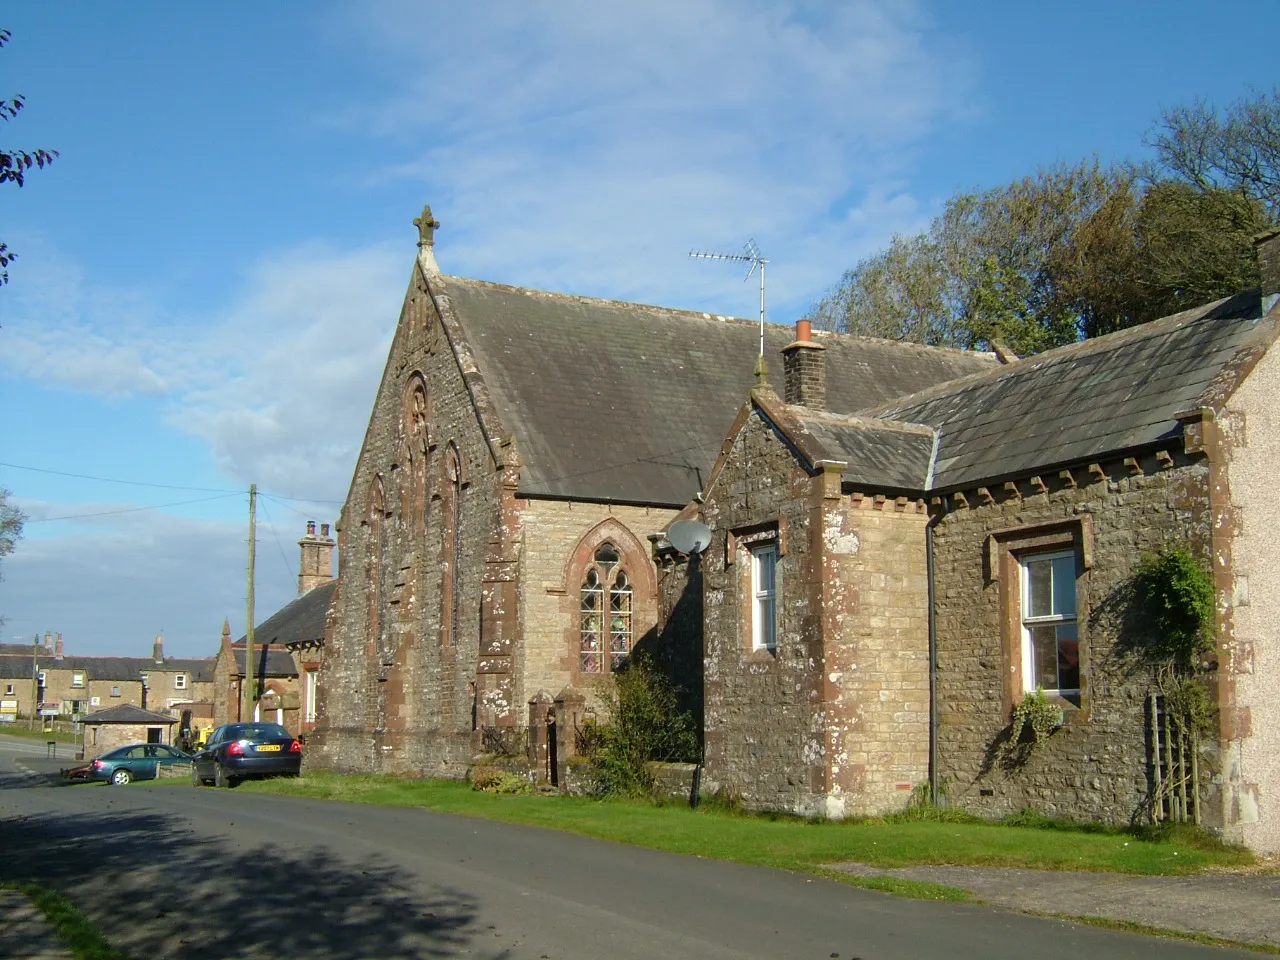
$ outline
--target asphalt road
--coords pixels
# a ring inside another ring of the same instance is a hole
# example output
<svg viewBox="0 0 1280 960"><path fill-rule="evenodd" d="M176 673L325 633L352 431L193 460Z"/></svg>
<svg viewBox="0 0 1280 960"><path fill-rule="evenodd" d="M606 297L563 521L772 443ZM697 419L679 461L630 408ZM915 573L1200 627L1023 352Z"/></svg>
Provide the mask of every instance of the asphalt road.
<svg viewBox="0 0 1280 960"><path fill-rule="evenodd" d="M652 958L846 960L980 960L1033 955L1039 960L1255 956L1030 917L987 907L900 899L806 876L645 850L550 831L414 810L351 805L180 785L54 786L38 775L69 763L43 760L44 747L0 736L0 879L34 879L67 894L122 948L136 958L312 958L334 960L458 957L564 960Z"/></svg>

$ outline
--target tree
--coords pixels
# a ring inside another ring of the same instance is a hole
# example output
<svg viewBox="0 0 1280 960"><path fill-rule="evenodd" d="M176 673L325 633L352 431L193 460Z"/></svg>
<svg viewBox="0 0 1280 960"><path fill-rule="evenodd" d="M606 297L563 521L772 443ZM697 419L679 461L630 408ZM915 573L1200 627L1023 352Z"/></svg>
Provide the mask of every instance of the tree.
<svg viewBox="0 0 1280 960"><path fill-rule="evenodd" d="M1240 190L1153 178L1128 165L1103 167L1095 160L1046 170L980 194L961 194L951 199L925 235L895 237L888 249L859 263L812 310L811 317L821 326L863 335L971 348L1003 343L1022 356L1134 325L1255 286L1259 282L1252 238L1269 223L1261 200Z"/></svg>
<svg viewBox="0 0 1280 960"><path fill-rule="evenodd" d="M22 535L23 525L26 518L22 511L9 501L10 493L7 489L0 488L0 560L9 555Z"/></svg>
<svg viewBox="0 0 1280 960"><path fill-rule="evenodd" d="M0 149L0 184L13 183L20 187L24 185L26 175L33 167L41 169L50 164L58 155L58 151L37 148L30 150L14 150ZM7 100L0 99L0 120L7 121L15 119L26 103L23 95L17 95ZM0 240L0 286L8 282L8 265L18 257ZM0 29L0 47L4 46L11 38L10 30Z"/></svg>
<svg viewBox="0 0 1280 960"><path fill-rule="evenodd" d="M1053 264L1072 260L1066 253L1078 228L1128 192L1137 174L1126 167L1105 168L1096 161L1056 167L979 194L961 194L953 197L927 233L912 237L895 237L887 250L869 258L847 272L839 285L813 307L811 316L819 325L858 334L969 348L1002 341L1019 353L1032 353L1079 338L1079 318L1071 309Z"/></svg>
<svg viewBox="0 0 1280 960"><path fill-rule="evenodd" d="M1182 180L1202 190L1223 189L1243 194L1261 202L1271 223L1280 223L1280 89L1279 85L1269 93L1260 93L1238 100L1221 112L1204 100L1166 110L1146 136L1146 142L1156 150L1159 168L1171 177Z"/></svg>

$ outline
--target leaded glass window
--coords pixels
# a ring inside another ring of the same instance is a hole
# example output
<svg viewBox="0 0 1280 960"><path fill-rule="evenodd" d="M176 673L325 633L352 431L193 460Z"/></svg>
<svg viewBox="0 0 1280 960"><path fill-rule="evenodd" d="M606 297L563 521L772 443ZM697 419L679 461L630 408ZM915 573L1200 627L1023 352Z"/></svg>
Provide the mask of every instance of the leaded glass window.
<svg viewBox="0 0 1280 960"><path fill-rule="evenodd" d="M614 544L605 542L594 552L592 565L587 571L580 589L579 668L583 673L600 673L621 669L630 654L633 636L633 591L631 582L621 564L621 555Z"/></svg>

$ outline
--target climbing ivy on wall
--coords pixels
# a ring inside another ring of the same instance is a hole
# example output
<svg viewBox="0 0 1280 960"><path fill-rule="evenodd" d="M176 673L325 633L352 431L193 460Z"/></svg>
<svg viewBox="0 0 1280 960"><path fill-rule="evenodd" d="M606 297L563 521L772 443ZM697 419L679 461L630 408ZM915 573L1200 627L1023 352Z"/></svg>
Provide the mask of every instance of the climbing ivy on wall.
<svg viewBox="0 0 1280 960"><path fill-rule="evenodd" d="M1212 579L1187 548L1179 546L1143 558L1135 578L1135 592L1148 632L1148 652L1150 659L1186 670L1193 669L1198 662L1213 650L1214 589Z"/></svg>

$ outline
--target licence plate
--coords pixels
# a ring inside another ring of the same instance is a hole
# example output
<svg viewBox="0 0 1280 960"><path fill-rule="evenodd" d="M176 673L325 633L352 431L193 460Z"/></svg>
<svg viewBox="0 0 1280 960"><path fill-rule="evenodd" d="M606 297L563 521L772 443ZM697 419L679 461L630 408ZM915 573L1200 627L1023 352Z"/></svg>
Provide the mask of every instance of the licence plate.
<svg viewBox="0 0 1280 960"><path fill-rule="evenodd" d="M281 746L277 744L272 745L260 745L256 747L256 752L278 752L281 750Z"/></svg>

